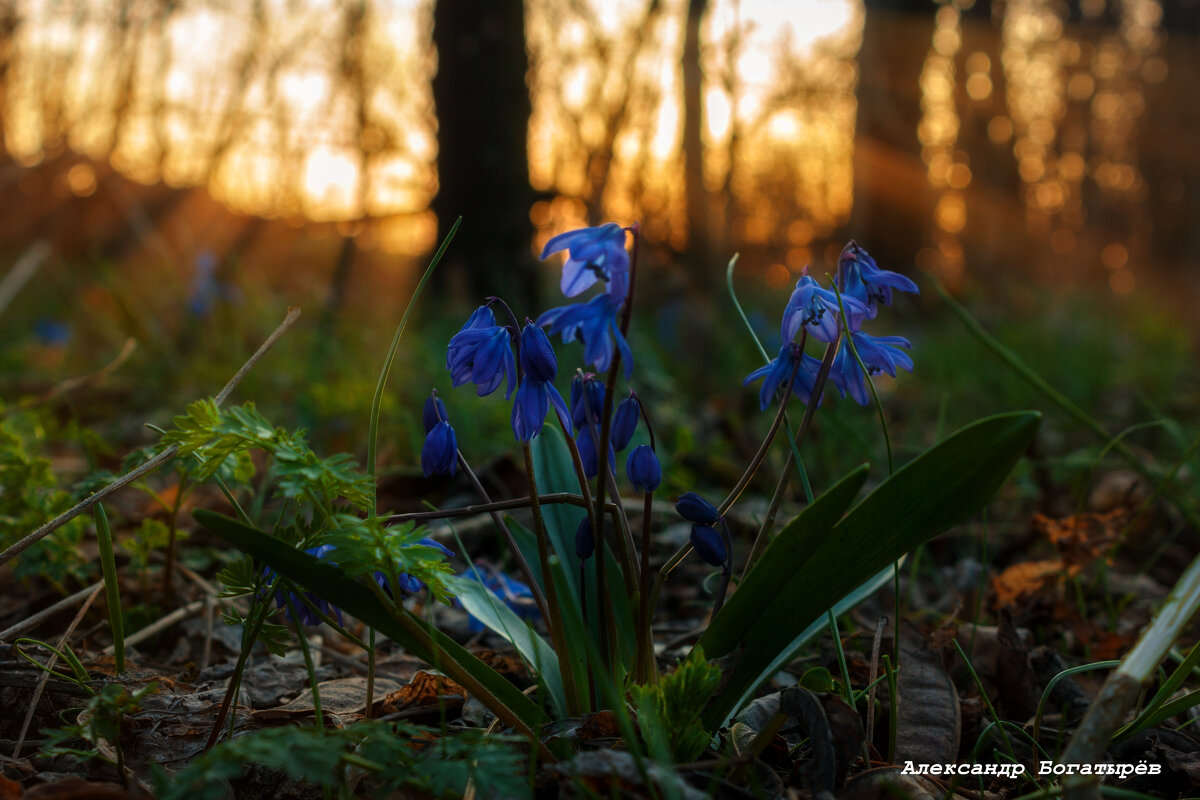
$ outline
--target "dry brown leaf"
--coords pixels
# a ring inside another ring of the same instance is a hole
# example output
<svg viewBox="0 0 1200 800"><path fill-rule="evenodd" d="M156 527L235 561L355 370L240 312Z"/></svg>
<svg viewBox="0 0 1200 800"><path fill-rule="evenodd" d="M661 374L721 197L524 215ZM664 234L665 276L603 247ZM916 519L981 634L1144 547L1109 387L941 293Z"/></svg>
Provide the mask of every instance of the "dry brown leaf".
<svg viewBox="0 0 1200 800"><path fill-rule="evenodd" d="M1048 587L1056 584L1064 572L1064 562L1060 559L1016 563L1010 566L992 580L992 586L995 596L995 608L1002 608L1015 606L1024 602Z"/></svg>
<svg viewBox="0 0 1200 800"><path fill-rule="evenodd" d="M1105 513L1083 513L1059 519L1053 519L1041 514L1035 514L1032 519L1033 529L1042 534L1058 549L1065 567L1070 575L1075 575L1094 560L1102 556L1120 537L1121 530L1130 515L1124 507Z"/></svg>

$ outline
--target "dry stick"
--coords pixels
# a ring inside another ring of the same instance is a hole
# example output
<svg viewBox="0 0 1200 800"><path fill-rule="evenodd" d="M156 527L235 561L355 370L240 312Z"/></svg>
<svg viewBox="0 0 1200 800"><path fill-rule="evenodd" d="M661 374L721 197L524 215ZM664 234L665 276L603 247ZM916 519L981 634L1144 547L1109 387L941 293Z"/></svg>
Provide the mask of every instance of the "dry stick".
<svg viewBox="0 0 1200 800"><path fill-rule="evenodd" d="M170 627L204 608L209 598L193 601L129 636L124 637L126 646L133 646ZM111 645L103 649L103 654L112 654L115 648ZM233 598L224 598L229 601Z"/></svg>
<svg viewBox="0 0 1200 800"><path fill-rule="evenodd" d="M533 501L529 496L454 508L419 512L411 512L391 515L385 519L385 525L393 525L412 520L431 520L474 516L492 513L496 511L511 510L530 507ZM540 504L568 504L591 510L591 506L587 497L567 492L541 494L538 499ZM605 510L610 513L616 513L616 503L610 502L605 504Z"/></svg>
<svg viewBox="0 0 1200 800"><path fill-rule="evenodd" d="M68 393L83 386L100 381L119 369L126 362L136 349L137 345L137 340L131 337L126 340L120 351L112 361L92 373L67 379L45 392L40 396L29 398L4 409L0 415L7 415L15 412L47 403L60 395Z"/></svg>
<svg viewBox="0 0 1200 800"><path fill-rule="evenodd" d="M171 445L138 467L86 498L0 553L0 566L11 560L35 543L88 509L97 502L157 468L175 456L179 449L179 445ZM216 405L220 405L277 340L288 330L300 315L300 308L292 307L283 321L214 398Z"/></svg>
<svg viewBox="0 0 1200 800"><path fill-rule="evenodd" d="M57 602L43 610L0 632L0 641L9 640L32 629L48 618L67 608L73 606L92 593L98 588L103 586L102 580Z"/></svg>
<svg viewBox="0 0 1200 800"><path fill-rule="evenodd" d="M866 742L864 746L864 765L869 768L870 762L866 748L867 742L873 746L873 739L875 715L875 709L874 702L877 688L876 681L883 632L888 620L886 616L880 618L875 632L872 650L870 669L867 712L866 735Z"/></svg>
<svg viewBox="0 0 1200 800"><path fill-rule="evenodd" d="M19 758L35 711L46 684L50 676L50 672L57 662L58 657L57 653L52 653L32 696L12 758ZM98 584L84 603L58 642L57 649L61 651L103 588L102 584Z"/></svg>

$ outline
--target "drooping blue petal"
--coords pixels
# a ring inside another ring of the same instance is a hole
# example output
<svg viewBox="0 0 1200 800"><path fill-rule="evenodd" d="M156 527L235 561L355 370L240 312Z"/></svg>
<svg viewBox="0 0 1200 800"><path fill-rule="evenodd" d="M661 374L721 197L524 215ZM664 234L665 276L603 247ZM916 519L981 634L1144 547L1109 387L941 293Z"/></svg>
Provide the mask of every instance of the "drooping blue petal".
<svg viewBox="0 0 1200 800"><path fill-rule="evenodd" d="M517 390L513 406L511 418L514 434L518 441L528 442L540 431L549 408L549 399L545 383L538 381L526 376Z"/></svg>
<svg viewBox="0 0 1200 800"><path fill-rule="evenodd" d="M726 563L727 555L724 541L719 531L712 527L706 525L694 524L691 531L690 541L698 556L706 563L713 566L722 566Z"/></svg>
<svg viewBox="0 0 1200 800"><path fill-rule="evenodd" d="M444 421L435 425L426 436L421 456L422 469L426 478L435 475L455 475L457 463L457 448L455 432L448 422Z"/></svg>
<svg viewBox="0 0 1200 800"><path fill-rule="evenodd" d="M676 503L676 509L679 514L689 521L697 524L706 525L716 524L721 518L717 508L695 492L689 491L679 497Z"/></svg>
<svg viewBox="0 0 1200 800"><path fill-rule="evenodd" d="M544 331L531 322L526 324L521 333L521 363L526 375L537 381L544 382L554 381L557 371L557 360L553 349Z"/></svg>
<svg viewBox="0 0 1200 800"><path fill-rule="evenodd" d="M839 268L845 293L861 301L868 309L868 319L875 319L879 303L890 307L892 301L893 290L919 294L919 288L915 282L900 273L880 269L874 259L862 247L852 240L846 246L839 257Z"/></svg>

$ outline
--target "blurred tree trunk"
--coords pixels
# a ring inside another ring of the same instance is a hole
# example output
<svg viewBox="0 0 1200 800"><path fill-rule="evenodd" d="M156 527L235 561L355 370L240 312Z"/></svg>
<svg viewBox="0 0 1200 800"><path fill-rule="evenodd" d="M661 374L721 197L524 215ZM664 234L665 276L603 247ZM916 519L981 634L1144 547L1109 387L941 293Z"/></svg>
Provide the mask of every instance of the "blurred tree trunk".
<svg viewBox="0 0 1200 800"><path fill-rule="evenodd" d="M683 103L684 107L683 140L686 214L688 229L686 260L692 265L692 274L704 283L710 270L710 249L708 199L703 172L703 74L701 64L700 32L702 19L708 8L708 0L689 0L687 13L682 60Z"/></svg>
<svg viewBox="0 0 1200 800"><path fill-rule="evenodd" d="M523 0L435 0L433 38L438 55L438 67L432 86L437 113L439 189L432 206L438 218L439 241L460 214L464 222L440 269L446 272L433 286L467 295L471 302L499 294L515 302L518 313L536 314L536 265L529 248L532 230L528 214L534 198L529 182L526 143L531 104L526 78L528 59L525 45Z"/></svg>

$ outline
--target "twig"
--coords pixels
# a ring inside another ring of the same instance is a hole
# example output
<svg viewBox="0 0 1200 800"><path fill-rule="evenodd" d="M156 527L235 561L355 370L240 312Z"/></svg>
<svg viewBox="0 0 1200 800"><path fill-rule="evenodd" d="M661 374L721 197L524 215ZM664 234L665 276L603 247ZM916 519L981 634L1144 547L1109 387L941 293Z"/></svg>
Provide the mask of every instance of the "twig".
<svg viewBox="0 0 1200 800"><path fill-rule="evenodd" d="M30 398L9 406L3 410L2 414L6 415L46 403L60 395L65 394L88 384L97 382L111 374L121 367L129 358L136 349L138 341L132 337L127 339L116 357L110 362L94 372L65 380L39 396Z"/></svg>
<svg viewBox="0 0 1200 800"><path fill-rule="evenodd" d="M58 653L52 653L43 672L42 676L34 690L12 757L19 758L35 711L46 684L57 661ZM66 644L100 592L103 587L102 582L93 588L90 595L84 603L58 642L57 649L61 650Z"/></svg>
<svg viewBox="0 0 1200 800"><path fill-rule="evenodd" d="M126 646L132 646L166 629L203 608L210 599L206 595L205 599L195 601L178 609L148 626L126 637L125 642ZM105 655L114 653L111 644L102 651Z"/></svg>
<svg viewBox="0 0 1200 800"><path fill-rule="evenodd" d="M0 553L0 567L35 543L88 509L97 502L155 469L171 459L179 450L178 445L171 445L138 467L86 498ZM290 328L300 314L300 309L292 307L284 320L215 397L215 403L219 406L280 337Z"/></svg>
<svg viewBox="0 0 1200 800"><path fill-rule="evenodd" d="M35 627L46 619L69 607L73 606L103 586L103 582L99 581L91 586L81 590L57 602L43 610L10 627L4 631L0 631L0 641L9 640Z"/></svg>

